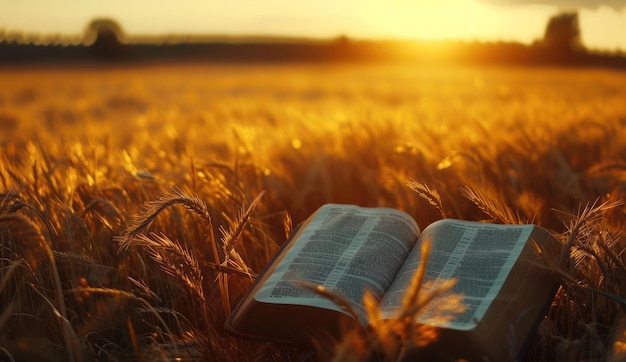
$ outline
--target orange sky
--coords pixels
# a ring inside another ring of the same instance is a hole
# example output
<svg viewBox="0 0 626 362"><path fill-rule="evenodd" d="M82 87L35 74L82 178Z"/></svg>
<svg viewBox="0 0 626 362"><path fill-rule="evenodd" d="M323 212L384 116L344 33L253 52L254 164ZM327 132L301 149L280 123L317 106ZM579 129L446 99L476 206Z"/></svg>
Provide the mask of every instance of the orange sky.
<svg viewBox="0 0 626 362"><path fill-rule="evenodd" d="M90 18L103 16L115 18L128 34L183 34L188 33L250 35L254 34L316 37L333 37L342 34L357 38L386 38L451 39L493 41L502 40L529 43L542 36L549 17L563 10L579 10L584 45L592 48L626 50L626 0L440 0L436 1L418 0L319 0L315 1L289 0L154 0L150 1L138 0L0 0L0 30L71 34L82 33Z"/></svg>

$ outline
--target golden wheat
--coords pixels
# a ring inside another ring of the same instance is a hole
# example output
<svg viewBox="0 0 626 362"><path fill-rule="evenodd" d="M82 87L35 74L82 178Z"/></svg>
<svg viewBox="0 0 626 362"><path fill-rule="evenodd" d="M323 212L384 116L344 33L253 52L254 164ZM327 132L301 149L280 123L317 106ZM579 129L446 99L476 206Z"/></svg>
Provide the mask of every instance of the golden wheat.
<svg viewBox="0 0 626 362"><path fill-rule="evenodd" d="M245 341L225 335L221 326L232 304L237 302L292 229L325 202L395 207L410 212L422 226L444 216L473 220L489 217L504 223L531 220L562 235L565 251L561 262L553 266L564 282L527 356L532 361L620 358L623 354L623 304L626 275L626 209L613 201L625 198L626 106L626 75L603 69L429 68L374 66L189 66L181 67L34 70L24 69L1 70L0 115L0 359L123 360L183 359L237 360L244 359L297 360L310 352L286 346ZM358 360L367 349L363 331L349 332L338 346L320 346L321 357ZM401 358L403 345L381 346L380 350ZM430 333L414 329L405 339Z"/></svg>

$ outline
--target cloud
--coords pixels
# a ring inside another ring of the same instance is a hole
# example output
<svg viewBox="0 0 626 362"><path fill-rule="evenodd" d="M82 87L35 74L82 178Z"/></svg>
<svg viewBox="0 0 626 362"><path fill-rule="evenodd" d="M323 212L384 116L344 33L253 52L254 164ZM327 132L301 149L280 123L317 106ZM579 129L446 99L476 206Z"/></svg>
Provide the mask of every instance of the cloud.
<svg viewBox="0 0 626 362"><path fill-rule="evenodd" d="M485 3L489 3L499 5L513 5L511 6L520 5L548 5L571 9L574 8L582 8L595 9L604 6L612 8L617 11L626 9L626 0L603 0L599 1L595 0L479 0Z"/></svg>

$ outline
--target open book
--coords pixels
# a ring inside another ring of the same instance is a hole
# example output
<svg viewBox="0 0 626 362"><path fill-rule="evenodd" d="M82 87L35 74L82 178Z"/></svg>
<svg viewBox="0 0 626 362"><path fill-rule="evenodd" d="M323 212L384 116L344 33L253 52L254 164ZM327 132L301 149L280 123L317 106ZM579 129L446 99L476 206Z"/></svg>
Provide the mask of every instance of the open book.
<svg viewBox="0 0 626 362"><path fill-rule="evenodd" d="M389 208L367 208L350 205L327 204L321 207L296 230L259 277L227 321L226 330L236 335L253 338L302 344L310 343L310 338L325 334L339 337L340 327L349 316L333 302L297 285L302 282L320 285L348 300L362 316L360 322L366 327L368 323L362 301L366 289L375 294L384 316L391 316L400 308L403 296L421 260L420 242L428 237L432 243L425 274L425 280L458 279L452 291L462 294L466 310L453 319L440 325L440 337L433 345L434 355L449 358L507 360L518 355L554 295L556 279L536 252L537 244L550 257L557 258L561 245L548 231L533 225L503 225L445 219L432 223L421 232L414 219L404 212ZM430 324L431 320L417 321Z"/></svg>

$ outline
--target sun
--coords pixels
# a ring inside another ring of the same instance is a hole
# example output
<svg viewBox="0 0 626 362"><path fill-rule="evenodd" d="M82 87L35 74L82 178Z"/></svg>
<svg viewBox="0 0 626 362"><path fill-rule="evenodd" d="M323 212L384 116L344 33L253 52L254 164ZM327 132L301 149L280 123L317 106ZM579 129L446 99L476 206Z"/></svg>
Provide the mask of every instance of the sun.
<svg viewBox="0 0 626 362"><path fill-rule="evenodd" d="M514 40L529 44L535 40L542 37L547 21L554 12L554 7L542 5L527 5L515 7L515 11L504 11L508 9L474 0L413 1L405 0L394 0L383 5L377 1L370 1L363 16L368 28L368 35L379 35L390 38L398 37L403 38L427 40L444 40L483 41Z"/></svg>
<svg viewBox="0 0 626 362"><path fill-rule="evenodd" d="M487 25L493 21L485 21L494 16L487 7L470 0L446 0L446 1L434 3L422 1L413 2L407 1L395 1L387 6L376 6L371 8L370 23L375 31L391 37L416 38L427 40L433 40L465 38L469 32L478 36L487 32Z"/></svg>

